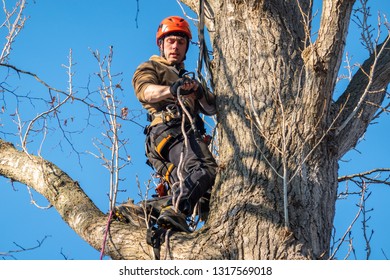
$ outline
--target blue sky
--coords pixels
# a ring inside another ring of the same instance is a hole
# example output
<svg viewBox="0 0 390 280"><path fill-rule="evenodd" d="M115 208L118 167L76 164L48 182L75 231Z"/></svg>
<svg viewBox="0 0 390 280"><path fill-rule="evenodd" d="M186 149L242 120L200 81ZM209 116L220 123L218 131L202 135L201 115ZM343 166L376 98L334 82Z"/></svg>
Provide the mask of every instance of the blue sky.
<svg viewBox="0 0 390 280"><path fill-rule="evenodd" d="M160 20L169 15L184 15L176 0L156 1L133 1L115 0L109 1L39 0L30 2L25 13L29 17L25 28L15 42L9 62L19 68L35 73L52 86L66 90L67 84L66 69L60 65L68 63L69 50L72 49L74 65L74 88L79 96L85 95L87 86L91 91L96 89L96 77L93 73L98 70L96 61L90 51L98 50L103 56L108 53L109 46L113 46L114 56L112 73L122 73L117 79L121 81L123 91L118 97L124 102L120 105L129 108L137 116L141 108L135 97L131 85L131 78L136 66L158 52L155 43L155 33ZM0 178L0 217L3 229L0 234L0 252L19 249L14 242L26 248L36 246L38 241L48 236L42 246L32 251L14 254L17 259L61 259L65 256L70 259L99 259L99 252L89 246L65 224L54 209L42 210L30 203L30 197L25 185L14 184L14 189L8 181ZM74 179L79 181L85 191L103 212L108 211L108 174L99 161L84 151L96 151L91 144L94 138L99 137L105 128L97 114L87 115L85 109L73 104L62 109L64 115L70 120L68 128L76 133L69 135L80 155L80 159L67 143L62 140L62 135L59 130L49 131L42 154L46 158L54 162ZM389 167L390 150L387 145L387 130L390 120L389 115L383 115L377 124L370 126L365 137L358 146L356 151L352 151L345 156L345 162L340 163L340 175L355 173L378 167ZM136 176L143 185L149 178L152 171L145 163L143 129L133 122L122 122L122 137L129 140L127 147L132 159L130 165L121 173L126 179L121 188L127 190L119 194L118 203L130 197L139 200ZM390 242L387 237L390 232L390 223L386 214L390 212L388 200L390 196L390 188L382 186L371 186L372 196L368 202L374 209L369 225L375 232L372 242L373 251L372 259L384 259L382 249L390 258ZM357 196L338 202L335 224L339 236L343 233L358 211L354 205L358 202ZM47 90L27 77L20 78L13 74L9 81L18 81L18 93L28 92L32 96L47 94ZM367 55L357 42L358 38L351 30L347 48L354 62L362 62ZM5 112L0 117L4 124L2 131L16 130L10 115L14 113L13 101L9 99ZM20 102L20 115L26 119L34 117L39 111L39 100L33 106L24 100ZM187 56L187 70L196 69L197 48L192 45ZM364 258L364 245L359 238L360 222L354 228L357 253L359 258ZM378 8L385 13L390 14L390 2L372 8L372 13L376 15ZM48 202L38 194L33 195L39 205L46 206ZM42 138L36 136L30 146L35 152ZM133 119L141 125L146 124L145 114ZM192 31L196 33L196 28L192 24ZM13 140L13 136L8 135L8 140ZM344 256L344 252L340 252L340 259ZM343 91L341 83L339 91Z"/></svg>

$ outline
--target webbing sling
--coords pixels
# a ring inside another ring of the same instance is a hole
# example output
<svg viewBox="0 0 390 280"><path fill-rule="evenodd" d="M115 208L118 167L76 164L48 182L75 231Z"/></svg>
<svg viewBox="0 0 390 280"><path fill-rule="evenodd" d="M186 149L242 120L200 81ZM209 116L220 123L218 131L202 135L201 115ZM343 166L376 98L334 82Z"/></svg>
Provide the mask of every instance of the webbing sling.
<svg viewBox="0 0 390 280"><path fill-rule="evenodd" d="M164 242L165 239L166 229L158 227L152 227L147 229L147 233L146 238L147 244L148 244L153 247L153 249L154 255L156 260L160 260L160 250L161 246Z"/></svg>

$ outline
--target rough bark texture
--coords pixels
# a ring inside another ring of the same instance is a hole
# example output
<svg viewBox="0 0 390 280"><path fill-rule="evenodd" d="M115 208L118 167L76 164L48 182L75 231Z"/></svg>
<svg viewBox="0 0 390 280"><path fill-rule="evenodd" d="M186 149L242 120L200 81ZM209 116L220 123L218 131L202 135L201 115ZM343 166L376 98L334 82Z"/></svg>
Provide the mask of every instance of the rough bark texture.
<svg viewBox="0 0 390 280"><path fill-rule="evenodd" d="M318 38L313 42L306 33L311 27L303 25L311 16L311 1L257 1L211 0L205 2L207 26L209 30L214 54L212 70L218 105L219 161L220 169L212 195L210 217L202 229L190 235L176 233L170 237L169 258L178 259L326 259L329 255L329 246L335 208L339 158L356 145L357 139L362 136L381 102L390 79L390 54L388 46L376 63L372 81L359 71L338 101L331 102L345 42L354 0L324 1ZM0 142L0 174L23 183L34 188L49 200L68 224L93 247L100 249L107 217L96 208L76 183L51 163L18 151L8 143ZM110 232L108 255L115 259L152 259L152 249L145 242L145 229L112 222ZM196 11L200 1L181 1ZM373 55L364 63L364 69L370 69L375 60ZM162 258L168 257L162 249ZM370 93L365 95L368 84Z"/></svg>

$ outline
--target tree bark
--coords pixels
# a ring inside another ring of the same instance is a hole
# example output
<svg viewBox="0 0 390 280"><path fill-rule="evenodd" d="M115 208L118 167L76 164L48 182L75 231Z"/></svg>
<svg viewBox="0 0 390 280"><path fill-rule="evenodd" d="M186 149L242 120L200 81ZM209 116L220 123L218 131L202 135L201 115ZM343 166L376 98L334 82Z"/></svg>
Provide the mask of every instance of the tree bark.
<svg viewBox="0 0 390 280"><path fill-rule="evenodd" d="M333 79L333 71L326 72L313 65L321 48L310 45L306 46L307 33L302 22L302 8L309 15L310 4L300 1L301 7L295 2L250 1L246 4L229 1L222 3L214 15L216 24L214 46L216 63L213 73L219 105L219 135L221 175L215 187L215 199L211 219L216 225L226 229L221 239L228 250L224 254L227 258L250 259L314 259L327 257L334 212L337 182L337 160L323 139L327 126L329 101L334 85L328 81ZM318 49L309 62L301 50ZM324 154L332 156L325 159Z"/></svg>

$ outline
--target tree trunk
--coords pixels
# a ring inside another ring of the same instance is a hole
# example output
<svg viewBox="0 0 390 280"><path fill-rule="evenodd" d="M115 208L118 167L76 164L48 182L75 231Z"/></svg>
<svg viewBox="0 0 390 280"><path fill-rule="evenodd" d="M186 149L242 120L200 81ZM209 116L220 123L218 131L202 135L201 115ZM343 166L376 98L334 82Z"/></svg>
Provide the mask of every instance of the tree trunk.
<svg viewBox="0 0 390 280"><path fill-rule="evenodd" d="M212 220L219 227L226 229L219 238L224 248L223 257L235 259L314 259L327 257L334 213L337 183L337 155L323 139L327 126L328 110L325 98L332 90L328 84L320 89L316 77L310 76L310 67L305 66L301 50L305 49L306 35L302 16L297 2L279 3L252 1L248 4L238 4L228 0L214 15L217 23L214 38L215 64L213 73L219 104L220 175L215 191ZM310 7L301 7L307 11Z"/></svg>

